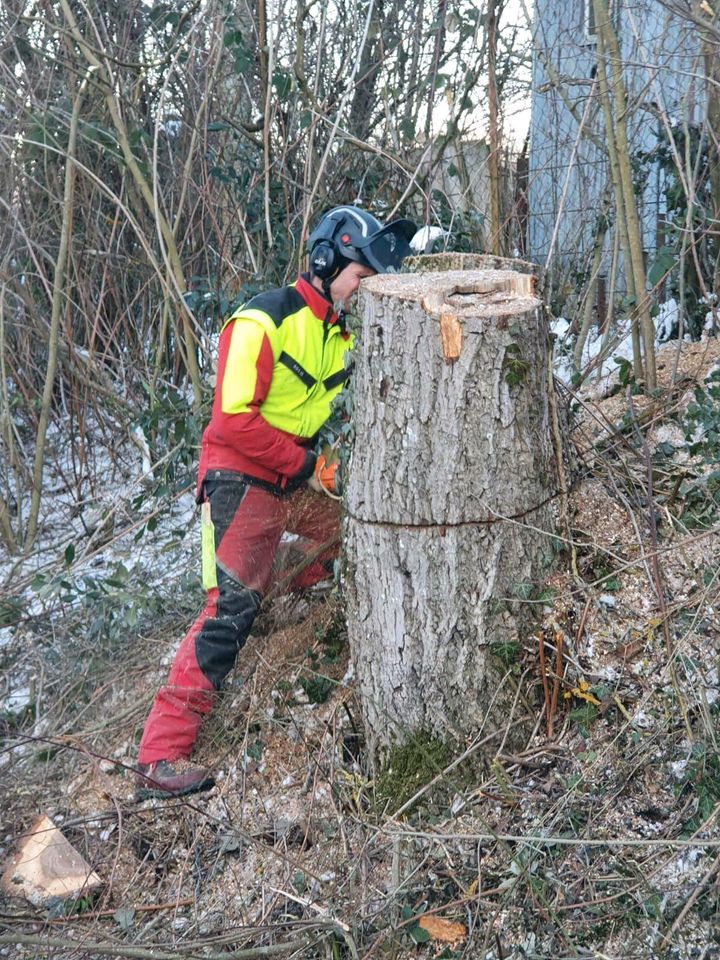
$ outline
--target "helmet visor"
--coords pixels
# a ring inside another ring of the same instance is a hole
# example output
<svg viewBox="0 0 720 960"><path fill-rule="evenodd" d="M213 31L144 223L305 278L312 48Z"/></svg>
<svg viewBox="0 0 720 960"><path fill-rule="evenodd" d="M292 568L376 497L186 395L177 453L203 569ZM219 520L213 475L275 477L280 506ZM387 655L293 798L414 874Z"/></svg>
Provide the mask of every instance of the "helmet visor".
<svg viewBox="0 0 720 960"><path fill-rule="evenodd" d="M416 226L412 221L401 219L392 222L370 236L366 242L357 246L363 256L371 267L379 273L399 270L405 257L411 252L410 242L416 231Z"/></svg>

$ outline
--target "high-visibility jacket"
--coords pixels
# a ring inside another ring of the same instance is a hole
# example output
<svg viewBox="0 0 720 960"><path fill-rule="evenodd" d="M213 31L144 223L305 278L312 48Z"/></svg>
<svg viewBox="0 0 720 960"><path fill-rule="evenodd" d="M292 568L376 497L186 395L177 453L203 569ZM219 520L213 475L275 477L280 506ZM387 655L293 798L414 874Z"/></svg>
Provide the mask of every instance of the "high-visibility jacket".
<svg viewBox="0 0 720 960"><path fill-rule="evenodd" d="M283 487L289 477L301 470L307 446L330 415L332 401L350 375L345 358L354 340L341 324L328 299L303 275L293 285L256 295L225 323L220 336L216 390L210 423L203 434L199 473L200 486L208 470L232 470Z"/></svg>

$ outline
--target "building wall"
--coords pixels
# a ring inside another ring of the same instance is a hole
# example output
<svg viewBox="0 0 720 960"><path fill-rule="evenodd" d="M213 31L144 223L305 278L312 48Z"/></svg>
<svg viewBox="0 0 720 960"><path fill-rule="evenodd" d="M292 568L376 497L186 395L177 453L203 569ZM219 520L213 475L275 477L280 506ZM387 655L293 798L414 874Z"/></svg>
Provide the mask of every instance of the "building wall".
<svg viewBox="0 0 720 960"><path fill-rule="evenodd" d="M574 105L578 117L586 116L586 128L605 144L602 111L595 84L596 40L587 31L587 8L584 0L535 0L534 53L528 195L528 245L530 258L545 262L551 247L561 263L582 262L592 245L593 229L609 177L606 153L585 136L578 137L579 125L546 73L538 49L559 75L565 98ZM631 102L628 126L632 150L651 150L657 145L661 126L658 105L674 120L701 121L704 108L701 92L699 46L695 26L668 12L658 0L637 0L617 4L613 14L621 44L626 85ZM644 246L649 253L657 246L658 221L665 214L662 173L656 165L647 180L641 203Z"/></svg>

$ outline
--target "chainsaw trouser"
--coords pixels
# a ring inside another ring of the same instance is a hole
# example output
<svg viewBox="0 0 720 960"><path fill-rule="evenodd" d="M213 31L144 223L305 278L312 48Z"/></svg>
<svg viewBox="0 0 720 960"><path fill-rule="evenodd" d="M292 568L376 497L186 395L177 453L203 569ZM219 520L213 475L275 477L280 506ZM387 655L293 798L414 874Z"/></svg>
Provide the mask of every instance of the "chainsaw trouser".
<svg viewBox="0 0 720 960"><path fill-rule="evenodd" d="M162 760L171 761L189 756L196 741L203 716L212 709L223 682L234 665L237 654L246 641L262 599L272 581L274 559L283 531L298 534L297 547L308 554L333 536L339 528L339 509L337 503L303 486L293 493L280 495L265 486L248 482L240 475L215 477L211 471L204 481L204 498L209 501L215 536L215 555L217 586L208 591L206 605L179 646L166 683L159 690L145 724L137 760L144 765ZM337 550L336 546L319 556L289 586L294 589L310 586L327 577L329 564Z"/></svg>

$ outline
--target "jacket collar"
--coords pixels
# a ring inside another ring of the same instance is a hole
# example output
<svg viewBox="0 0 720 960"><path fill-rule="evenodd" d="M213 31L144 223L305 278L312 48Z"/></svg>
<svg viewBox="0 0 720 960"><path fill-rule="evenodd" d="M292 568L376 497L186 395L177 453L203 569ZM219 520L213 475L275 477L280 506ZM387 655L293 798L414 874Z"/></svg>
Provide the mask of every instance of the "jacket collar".
<svg viewBox="0 0 720 960"><path fill-rule="evenodd" d="M313 313L317 318L326 322L330 325L334 324L338 319L338 315L334 312L332 304L322 291L317 288L312 284L310 274L304 272L295 283L295 287Z"/></svg>

